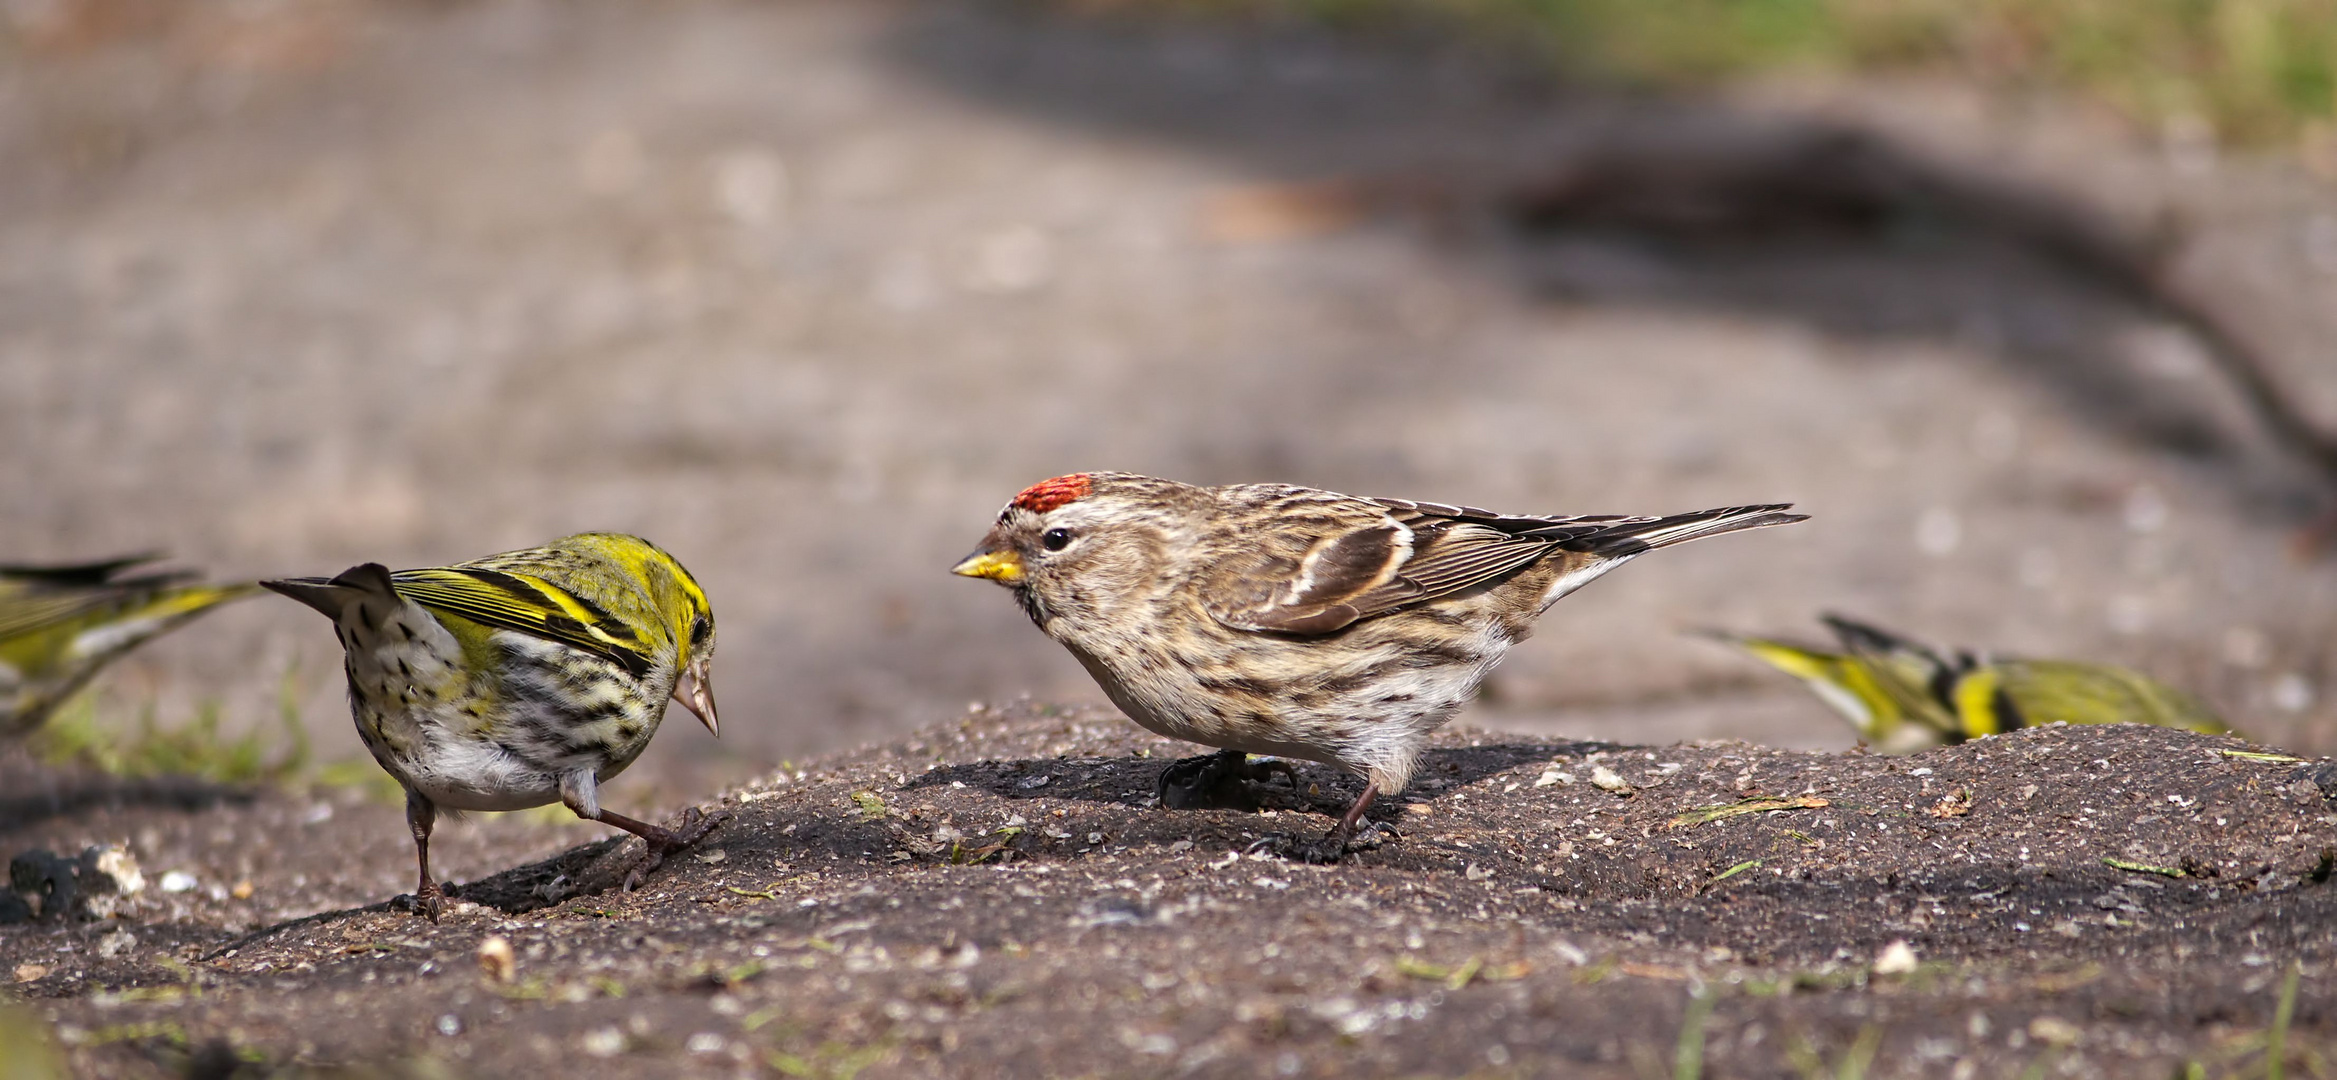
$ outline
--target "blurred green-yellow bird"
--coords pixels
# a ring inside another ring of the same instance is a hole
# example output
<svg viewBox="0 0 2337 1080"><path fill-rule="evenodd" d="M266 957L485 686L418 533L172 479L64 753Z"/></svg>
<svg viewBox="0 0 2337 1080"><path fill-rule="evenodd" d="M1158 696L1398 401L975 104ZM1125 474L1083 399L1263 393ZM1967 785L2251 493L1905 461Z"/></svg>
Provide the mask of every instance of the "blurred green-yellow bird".
<svg viewBox="0 0 2337 1080"><path fill-rule="evenodd" d="M719 735L710 677L716 626L706 594L677 560L646 540L622 534L588 533L451 566L392 572L371 562L329 578L297 578L260 583L331 617L344 648L353 719L372 756L404 787L420 872L414 908L435 919L444 906L444 893L429 871L428 842L438 811L506 811L562 802L579 816L632 832L648 842L649 861L633 870L630 885L666 854L694 843L716 822L691 809L676 830L652 825L600 807L597 786L627 768L648 745L673 698Z"/></svg>
<svg viewBox="0 0 2337 1080"><path fill-rule="evenodd" d="M1991 657L1963 650L1947 653L1848 618L1830 614L1823 619L1839 641L1839 652L1774 639L1715 634L1803 681L1850 722L1865 743L1883 752L1905 753L2029 726L2052 724L2139 723L2224 735L2232 729L2195 698L2139 673L2116 666L2075 661Z"/></svg>
<svg viewBox="0 0 2337 1080"><path fill-rule="evenodd" d="M105 665L143 643L223 603L258 592L254 584L207 585L187 583L195 575L184 571L130 571L159 557L146 555L85 564L48 566L0 566L0 740L31 733Z"/></svg>

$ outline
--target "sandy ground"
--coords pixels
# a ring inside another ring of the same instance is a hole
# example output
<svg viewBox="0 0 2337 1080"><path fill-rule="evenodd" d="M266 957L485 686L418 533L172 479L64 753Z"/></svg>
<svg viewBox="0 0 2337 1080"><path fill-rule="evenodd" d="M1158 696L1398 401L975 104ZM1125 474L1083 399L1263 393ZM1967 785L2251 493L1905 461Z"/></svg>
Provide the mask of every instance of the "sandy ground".
<svg viewBox="0 0 2337 1080"><path fill-rule="evenodd" d="M1314 766L1262 795L1269 813L1150 806L1156 776L1180 746L1144 735L1106 710L1021 707L974 712L890 743L759 778L719 800L728 822L633 893L573 893L627 853L599 843L529 864L569 842L502 822L445 844L462 902L437 925L380 904L407 868L395 807L326 794L176 801L83 778L62 815L13 799L10 849L129 834L153 883L94 924L51 921L0 929L0 971L55 1034L49 1050L92 1076L257 1075L283 1067L429 1076L1672 1076L1686 1044L1707 1076L2081 1077L2264 1076L2274 1037L2290 1075L2323 1075L2337 1046L2329 1003L2337 762L2234 757L2247 743L2137 727L2047 728L1906 758L1779 751L1731 741L1650 749L1448 729L1374 844L1338 867L1302 866L1253 850L1272 835L1310 837L1329 824L1354 782ZM2300 973L2285 1023L2278 1004L2289 972Z"/></svg>
<svg viewBox="0 0 2337 1080"><path fill-rule="evenodd" d="M1769 499L1799 501L1811 524L1665 553L1568 602L1497 676L1478 720L1547 734L1628 735L1668 701L1664 738L1732 734L1793 746L1847 745L1826 714L1735 655L1679 632L1704 624L1784 632L1836 608L1951 643L2135 662L2195 688L2255 733L2306 749L2327 745L2323 637L2337 572L2283 553L2313 501L2177 333L2101 287L2002 243L1916 227L1875 240L1788 232L1717 245L1594 230L1520 231L1471 195L1543 176L1596 145L1698 146L1792 138L1817 125L1852 122L1930 158L2041 186L2129 222L2181 222L2180 273L2234 307L2312 406L2337 416L2337 372L2315 365L2337 323L2337 221L2325 192L2283 170L2155 144L2099 117L1924 87L1773 87L1685 100L1568 89L1471 50L1263 28L1058 17L1018 6L864 3L151 5L97 1L14 7L0 85L0 452L0 553L58 560L158 547L223 576L453 561L586 528L640 530L678 553L709 586L720 614L725 743L670 733L644 768L736 778L781 758L903 731L979 699L1100 700L1081 672L987 586L943 574L1013 491L1049 474L1111 466L1210 482L1267 479L1543 512L1657 512ZM352 752L329 636L310 612L269 597L140 656L107 685L118 713L159 698L165 720L219 697L236 717L267 717L289 671L329 752ZM1454 193L1433 213L1291 210L1288 185L1396 179Z"/></svg>

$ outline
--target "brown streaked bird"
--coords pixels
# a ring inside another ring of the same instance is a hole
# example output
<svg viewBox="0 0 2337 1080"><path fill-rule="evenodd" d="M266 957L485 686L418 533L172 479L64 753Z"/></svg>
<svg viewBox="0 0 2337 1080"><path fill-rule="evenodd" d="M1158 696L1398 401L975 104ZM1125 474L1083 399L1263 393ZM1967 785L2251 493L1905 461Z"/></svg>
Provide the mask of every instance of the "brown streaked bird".
<svg viewBox="0 0 2337 1080"><path fill-rule="evenodd" d="M953 572L1006 585L1040 629L1069 649L1125 713L1156 734L1222 748L1221 753L1177 762L1161 779L1164 805L1178 784L1206 790L1246 771L1249 752L1336 764L1366 778L1364 790L1325 838L1290 852L1309 861L1336 861L1375 800L1404 790L1426 737L1468 701L1489 671L1553 602L1645 551L1709 536L1803 520L1784 504L1732 507L1664 517L1510 515L1451 505L1349 495L1279 483L1203 487L1127 473L1094 472L1047 479L1013 497L977 548Z"/></svg>

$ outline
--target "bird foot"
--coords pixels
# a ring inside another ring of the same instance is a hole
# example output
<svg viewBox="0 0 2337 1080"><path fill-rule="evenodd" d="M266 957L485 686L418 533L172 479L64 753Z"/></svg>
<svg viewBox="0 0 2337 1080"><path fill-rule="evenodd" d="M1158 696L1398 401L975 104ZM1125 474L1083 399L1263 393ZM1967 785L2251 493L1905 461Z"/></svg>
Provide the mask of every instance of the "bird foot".
<svg viewBox="0 0 2337 1080"><path fill-rule="evenodd" d="M1246 753L1232 749L1181 759L1163 769L1155 789L1159 805L1171 809L1226 809L1257 811L1261 805L1248 785L1269 783L1276 774L1287 778L1295 791L1298 780L1293 766L1276 758L1251 761Z"/></svg>
<svg viewBox="0 0 2337 1080"><path fill-rule="evenodd" d="M438 923L448 906L447 893L437 883L425 881L416 894L401 894L390 901L393 909L424 916L434 923Z"/></svg>
<svg viewBox="0 0 2337 1080"><path fill-rule="evenodd" d="M730 815L723 810L707 815L694 806L685 810L678 826L672 829L650 826L639 833L646 844L644 854L627 873L622 884L622 890L629 892L638 889L648 875L660 867L666 855L688 848L703 839L711 830L729 819Z"/></svg>
<svg viewBox="0 0 2337 1080"><path fill-rule="evenodd" d="M1250 852L1264 851L1288 860L1311 865L1330 865L1339 863L1351 852L1376 849L1393 831L1369 821L1351 835L1336 827L1319 838L1305 839L1287 834L1272 834L1251 845Z"/></svg>
<svg viewBox="0 0 2337 1080"><path fill-rule="evenodd" d="M1334 829L1330 834L1310 840L1284 834L1277 834L1259 842L1261 848L1287 860L1312 865L1330 865L1340 863L1348 852L1347 838Z"/></svg>

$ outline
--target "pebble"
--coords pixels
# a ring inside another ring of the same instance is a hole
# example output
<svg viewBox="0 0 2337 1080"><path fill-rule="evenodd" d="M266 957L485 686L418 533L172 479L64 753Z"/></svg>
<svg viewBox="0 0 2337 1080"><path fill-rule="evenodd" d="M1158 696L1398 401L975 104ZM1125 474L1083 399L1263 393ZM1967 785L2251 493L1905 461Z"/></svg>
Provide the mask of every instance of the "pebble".
<svg viewBox="0 0 2337 1080"><path fill-rule="evenodd" d="M126 929L118 929L98 939L95 949L101 958L113 958L133 948L136 943L135 935Z"/></svg>
<svg viewBox="0 0 2337 1080"><path fill-rule="evenodd" d="M101 848L94 848L84 856L92 872L91 891L112 893L121 896L132 896L142 891L146 883L136 859L126 850L118 846L109 845Z"/></svg>
<svg viewBox="0 0 2337 1080"><path fill-rule="evenodd" d="M476 952L477 961L483 973L493 982L508 985L515 981L516 967L516 957L512 946L508 939L500 935L490 935L479 943Z"/></svg>
<svg viewBox="0 0 2337 1080"><path fill-rule="evenodd" d="M2067 1046L2079 1041L2083 1033L2076 1025L2069 1021L2053 1016L2039 1016L2031 1021L2027 1028L2030 1037L2055 1046Z"/></svg>
<svg viewBox="0 0 2337 1080"><path fill-rule="evenodd" d="M603 1058L612 1057L623 1052L627 1046L627 1038L621 1030L612 1026L595 1029L584 1034L579 1041L580 1048L588 1055Z"/></svg>

